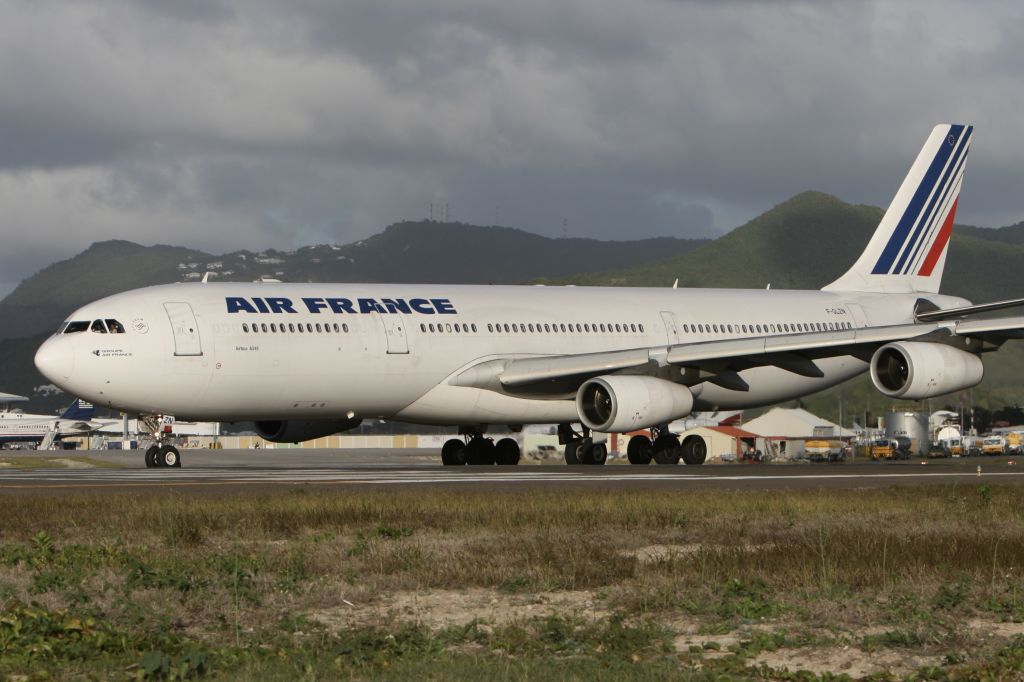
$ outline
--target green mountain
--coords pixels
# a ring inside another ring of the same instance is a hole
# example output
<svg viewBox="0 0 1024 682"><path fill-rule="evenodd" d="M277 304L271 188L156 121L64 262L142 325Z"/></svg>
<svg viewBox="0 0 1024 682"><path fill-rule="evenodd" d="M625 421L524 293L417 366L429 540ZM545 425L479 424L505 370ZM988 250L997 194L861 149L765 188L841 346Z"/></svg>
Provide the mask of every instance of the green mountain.
<svg viewBox="0 0 1024 682"><path fill-rule="evenodd" d="M703 244L705 240L662 238L620 242L610 242L587 239L551 239L516 229L429 222L401 222L370 238L350 244L309 246L290 253L273 250L257 253L242 251L216 256L185 248L159 245L147 247L126 241L97 242L76 257L52 264L21 283L0 304L0 338L16 338L53 329L74 308L104 296L139 287L199 278L208 270L215 281L250 281L264 276L293 282L522 283L540 277L565 275L643 263L656 254L679 254Z"/></svg>
<svg viewBox="0 0 1024 682"><path fill-rule="evenodd" d="M561 284L617 286L670 286L677 277L680 287L734 287L763 288L769 284L774 288L815 289L824 286L849 268L863 249L882 216L882 210L876 207L848 204L832 196L816 192L805 192L788 200L721 237L687 253L639 266L553 279L544 281ZM1024 296L1024 279L1015 276L1024 256L1024 228L1023 224L997 229L957 226L954 231L943 279L942 292L979 301Z"/></svg>

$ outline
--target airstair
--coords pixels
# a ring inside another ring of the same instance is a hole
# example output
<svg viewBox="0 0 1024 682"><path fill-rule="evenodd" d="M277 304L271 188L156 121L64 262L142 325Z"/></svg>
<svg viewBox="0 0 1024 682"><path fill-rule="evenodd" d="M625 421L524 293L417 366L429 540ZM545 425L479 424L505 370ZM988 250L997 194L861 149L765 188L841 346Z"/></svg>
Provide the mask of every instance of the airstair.
<svg viewBox="0 0 1024 682"><path fill-rule="evenodd" d="M49 450L53 444L58 434L58 424L54 423L47 432L37 449L40 450Z"/></svg>

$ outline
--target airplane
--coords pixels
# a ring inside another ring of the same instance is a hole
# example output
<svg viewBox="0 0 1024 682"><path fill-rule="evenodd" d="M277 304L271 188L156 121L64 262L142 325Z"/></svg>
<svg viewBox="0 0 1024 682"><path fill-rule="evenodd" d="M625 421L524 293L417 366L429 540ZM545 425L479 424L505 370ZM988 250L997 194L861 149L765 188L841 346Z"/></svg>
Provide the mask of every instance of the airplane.
<svg viewBox="0 0 1024 682"><path fill-rule="evenodd" d="M58 416L7 411L0 412L0 443L34 443L38 446L48 439L54 440L85 435L95 431L99 425L91 421L94 411L94 405L76 398L63 413Z"/></svg>
<svg viewBox="0 0 1024 682"><path fill-rule="evenodd" d="M653 437L637 436L628 442L627 457L632 464L703 464L707 443L693 434L680 441L667 425L696 411L734 410L781 403L828 388L866 372L882 395L913 401L976 386L985 373L980 355L1024 334L1024 317L987 318L979 314L1024 303L1024 299L975 305L962 298L938 294L973 129L969 125L941 124L932 131L862 254L847 272L820 290L765 290L513 286L266 283L183 283L149 287L111 296L79 308L39 349L34 359L39 371L60 388L118 411L217 421L254 421L258 433L271 442L297 442L346 431L366 417L456 427L459 435L443 444L442 464L518 464L520 453L514 438L486 438L487 427L556 424L567 464L603 464L607 458L606 434L649 429ZM180 466L180 455L173 446L154 443L146 452L147 466Z"/></svg>

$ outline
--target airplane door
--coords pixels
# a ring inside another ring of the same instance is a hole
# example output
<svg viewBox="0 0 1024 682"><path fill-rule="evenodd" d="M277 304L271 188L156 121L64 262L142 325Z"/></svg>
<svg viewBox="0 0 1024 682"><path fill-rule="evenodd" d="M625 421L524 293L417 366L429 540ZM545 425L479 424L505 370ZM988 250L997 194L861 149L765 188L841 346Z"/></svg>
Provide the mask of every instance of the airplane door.
<svg viewBox="0 0 1024 682"><path fill-rule="evenodd" d="M665 325L667 336L668 345L674 345L679 343L679 335L674 314L672 312L662 311L661 316Z"/></svg>
<svg viewBox="0 0 1024 682"><path fill-rule="evenodd" d="M383 314L377 313L375 315L381 322L386 336L387 350L387 354L409 354L409 349L406 331L406 323L404 315L396 312L396 313Z"/></svg>
<svg viewBox="0 0 1024 682"><path fill-rule="evenodd" d="M164 304L172 329L175 346L175 356L199 356L203 355L197 323L192 308L188 303L180 302L169 302Z"/></svg>

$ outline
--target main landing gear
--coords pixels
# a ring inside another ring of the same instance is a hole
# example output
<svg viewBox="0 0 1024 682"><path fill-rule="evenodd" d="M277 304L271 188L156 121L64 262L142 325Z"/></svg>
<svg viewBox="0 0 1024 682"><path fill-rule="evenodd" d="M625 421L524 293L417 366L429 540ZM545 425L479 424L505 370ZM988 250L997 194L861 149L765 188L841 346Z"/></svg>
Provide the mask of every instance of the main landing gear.
<svg viewBox="0 0 1024 682"><path fill-rule="evenodd" d="M509 438L501 438L496 443L493 439L484 437L482 430L476 429L465 429L463 438L456 438L446 441L442 448L442 463L447 466L476 465L517 465L521 457L520 447L516 440Z"/></svg>
<svg viewBox="0 0 1024 682"><path fill-rule="evenodd" d="M643 435L632 436L627 446L627 456L629 463L637 465L648 465L652 460L658 464L669 465L679 464L680 458L686 465L700 465L705 462L707 454L707 445L702 437L695 435L687 436L681 444L677 436L668 432L667 427L656 427L652 429L653 440Z"/></svg>
<svg viewBox="0 0 1024 682"><path fill-rule="evenodd" d="M570 424L559 424L558 429L559 443L565 445L564 454L564 459L567 465L604 465L607 459L608 451L605 443L594 443L590 435L589 429L584 428L582 434L575 433Z"/></svg>

